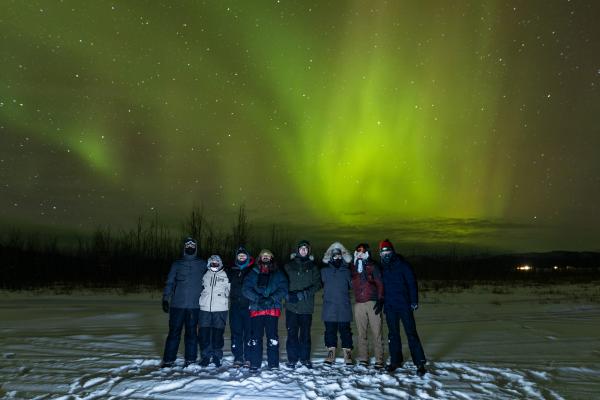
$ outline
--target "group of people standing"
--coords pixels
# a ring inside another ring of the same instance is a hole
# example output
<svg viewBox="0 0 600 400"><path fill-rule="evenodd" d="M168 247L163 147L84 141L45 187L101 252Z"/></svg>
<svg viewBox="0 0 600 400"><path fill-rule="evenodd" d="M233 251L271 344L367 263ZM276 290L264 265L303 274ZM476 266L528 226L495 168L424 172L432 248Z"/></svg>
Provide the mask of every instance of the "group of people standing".
<svg viewBox="0 0 600 400"><path fill-rule="evenodd" d="M237 249L232 267L225 267L220 255L211 255L206 262L198 257L198 242L189 236L183 243L183 257L172 264L163 293L162 308L169 315L169 332L167 337L161 367L170 367L175 363L182 330L185 330L185 366L197 362L198 346L201 350L199 364L220 366L223 355L225 327L228 318L231 332L231 349L234 367L247 367L255 373L262 365L263 337L267 339L267 364L270 369L279 368L279 349L278 320L285 307L287 367L294 368L300 364L311 369L311 329L317 291L323 289L322 319L325 327L324 338L327 354L324 363L330 365L335 364L339 337L345 365L355 365L351 324L353 313L358 333L358 363L369 367L370 361L368 348L369 332L375 359L374 367L392 372L402 365L403 359L400 335L400 320L404 327L413 361L420 376L426 373L426 359L417 331L413 313L418 309L418 291L415 275L410 265L397 253L389 239L379 243L380 264L376 263L366 242L357 245L353 254L339 242L332 243L324 254L321 265L315 260L309 241L301 240L283 268L279 268L271 251L262 249L255 260L243 246ZM385 365L383 342L383 314L385 314L388 330L390 364ZM355 303L352 309L350 291L354 294Z"/></svg>

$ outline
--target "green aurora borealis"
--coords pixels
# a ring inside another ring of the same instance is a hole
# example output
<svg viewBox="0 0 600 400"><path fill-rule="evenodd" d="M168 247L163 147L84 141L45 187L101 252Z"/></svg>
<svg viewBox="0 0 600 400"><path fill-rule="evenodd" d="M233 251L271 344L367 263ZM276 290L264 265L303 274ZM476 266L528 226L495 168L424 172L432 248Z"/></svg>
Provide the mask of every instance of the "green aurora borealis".
<svg viewBox="0 0 600 400"><path fill-rule="evenodd" d="M176 224L198 203L217 219L233 214L242 202L258 224L274 222L302 225L303 232L330 230L330 236L383 235L410 242L457 243L512 250L599 249L600 225L600 122L600 3L593 1L280 1L3 1L0 18L0 220L3 225L34 226L46 230L88 230L99 224L132 225L139 215L154 212Z"/></svg>

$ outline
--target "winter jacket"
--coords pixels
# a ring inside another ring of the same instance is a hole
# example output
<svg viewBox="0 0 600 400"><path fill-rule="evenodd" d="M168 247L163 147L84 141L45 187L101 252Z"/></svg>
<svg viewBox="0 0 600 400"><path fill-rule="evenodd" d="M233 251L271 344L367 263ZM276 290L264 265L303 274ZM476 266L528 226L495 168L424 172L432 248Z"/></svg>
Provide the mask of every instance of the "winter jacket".
<svg viewBox="0 0 600 400"><path fill-rule="evenodd" d="M393 311L405 311L410 309L411 304L418 304L418 288L416 278L412 268L409 263L404 260L401 256L395 253L389 263L382 262L382 278L384 286L385 297L384 304L384 312Z"/></svg>
<svg viewBox="0 0 600 400"><path fill-rule="evenodd" d="M376 301L384 298L384 288L379 267L374 261L369 259L365 261L365 266L360 274L355 263L351 264L352 287L356 303L364 303L370 301Z"/></svg>
<svg viewBox="0 0 600 400"><path fill-rule="evenodd" d="M190 255L184 254L183 258L178 260L173 263L169 272L163 293L163 300L169 301L170 307L177 308L191 308L198 309L199 305L198 301L202 290L202 278L207 269L206 261L199 258L195 255Z"/></svg>
<svg viewBox="0 0 600 400"><path fill-rule="evenodd" d="M315 293L322 287L320 269L315 263L312 256L309 258L303 259L294 253L290 256L291 260L283 267L287 275L289 283L289 292L296 291L302 291L306 297L295 303L286 302L286 309L297 314L310 314L314 313L314 299Z"/></svg>
<svg viewBox="0 0 600 400"><path fill-rule="evenodd" d="M234 265L234 266L226 270L231 286L230 293L230 301L231 307L242 308L248 309L249 301L243 294L242 287L243 289L243 283L248 273L253 269L249 266L243 269L241 269Z"/></svg>
<svg viewBox="0 0 600 400"><path fill-rule="evenodd" d="M349 266L352 258L344 246L337 242L332 244L326 252L323 261L326 265L321 270L321 278L323 285L323 297L322 320L329 322L350 322L352 319L352 309L350 299L351 277ZM342 249L343 261L341 266L337 267L332 264L331 251L336 247Z"/></svg>
<svg viewBox="0 0 600 400"><path fill-rule="evenodd" d="M242 290L244 295L249 301L249 308L251 317L263 315L280 316L283 300L286 296L288 292L288 282L284 272L277 270L268 273L266 285L263 287L259 287L259 266L255 266L246 277L244 281Z"/></svg>
<svg viewBox="0 0 600 400"><path fill-rule="evenodd" d="M203 289L199 300L200 310L204 311L213 312L228 311L229 307L229 303L230 283L226 272L222 269L216 272L212 271L209 267L203 278Z"/></svg>

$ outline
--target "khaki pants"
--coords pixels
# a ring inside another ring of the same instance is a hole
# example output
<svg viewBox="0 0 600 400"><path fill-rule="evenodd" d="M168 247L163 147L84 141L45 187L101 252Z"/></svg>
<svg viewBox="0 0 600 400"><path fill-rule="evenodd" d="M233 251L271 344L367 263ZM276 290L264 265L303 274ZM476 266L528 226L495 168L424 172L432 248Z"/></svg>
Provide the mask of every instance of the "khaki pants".
<svg viewBox="0 0 600 400"><path fill-rule="evenodd" d="M355 320L358 332L358 357L359 361L369 361L368 350L368 342L367 331L370 325L372 335L371 339L373 344L376 362L384 362L382 330L382 314L376 315L373 309L376 301L370 301L363 303L356 303L354 307L354 312Z"/></svg>

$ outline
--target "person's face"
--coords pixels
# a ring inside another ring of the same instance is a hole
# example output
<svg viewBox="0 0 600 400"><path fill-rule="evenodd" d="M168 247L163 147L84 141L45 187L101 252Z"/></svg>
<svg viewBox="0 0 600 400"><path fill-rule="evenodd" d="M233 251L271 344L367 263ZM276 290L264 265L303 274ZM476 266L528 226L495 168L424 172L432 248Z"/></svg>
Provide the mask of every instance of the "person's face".
<svg viewBox="0 0 600 400"><path fill-rule="evenodd" d="M237 255L237 259L240 263L244 263L248 258L247 254L243 253L240 253Z"/></svg>
<svg viewBox="0 0 600 400"><path fill-rule="evenodd" d="M217 261L213 261L212 263L211 261L210 268L215 271L219 269L220 267L219 263Z"/></svg>
<svg viewBox="0 0 600 400"><path fill-rule="evenodd" d="M184 250L186 254L190 255L195 253L196 249L196 245L193 241L189 241L184 244Z"/></svg>
<svg viewBox="0 0 600 400"><path fill-rule="evenodd" d="M386 260L386 261L391 259L393 252L390 250L384 250L386 251L381 251L380 254L382 260Z"/></svg>
<svg viewBox="0 0 600 400"><path fill-rule="evenodd" d="M301 257L306 257L308 255L309 251L308 247L306 246L301 246L299 249L299 253Z"/></svg>
<svg viewBox="0 0 600 400"><path fill-rule="evenodd" d="M366 249L363 247L358 247L356 251L357 251L357 257L362 259L365 258L366 258L367 252L366 254Z"/></svg>
<svg viewBox="0 0 600 400"><path fill-rule="evenodd" d="M261 261L264 263L268 263L272 261L271 256L270 256L266 254L264 254L263 256L262 254Z"/></svg>

